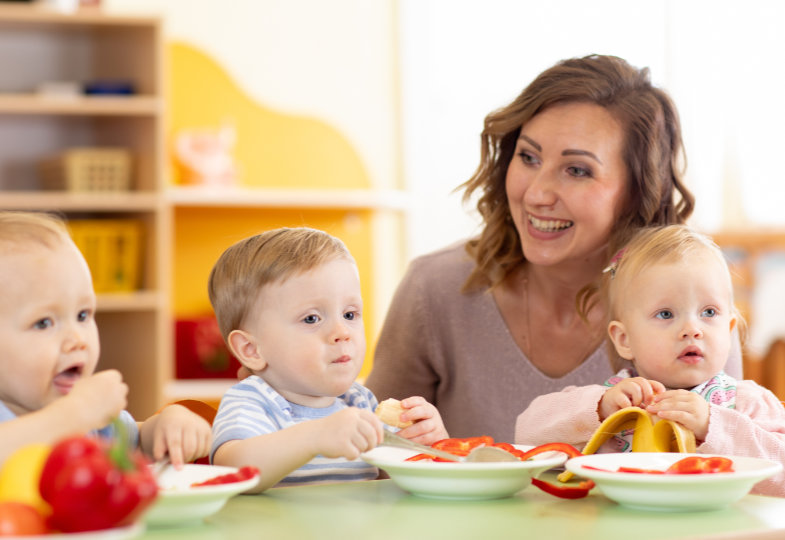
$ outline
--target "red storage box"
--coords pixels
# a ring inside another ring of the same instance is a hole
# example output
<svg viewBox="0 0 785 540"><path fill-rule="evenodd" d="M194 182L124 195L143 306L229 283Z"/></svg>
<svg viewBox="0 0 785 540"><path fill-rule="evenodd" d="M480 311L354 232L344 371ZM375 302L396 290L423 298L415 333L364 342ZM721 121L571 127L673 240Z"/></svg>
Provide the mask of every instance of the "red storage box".
<svg viewBox="0 0 785 540"><path fill-rule="evenodd" d="M181 379L225 378L236 379L240 363L229 351L221 336L216 319L210 315L196 318L180 319L176 321L175 335L176 341L176 378Z"/></svg>

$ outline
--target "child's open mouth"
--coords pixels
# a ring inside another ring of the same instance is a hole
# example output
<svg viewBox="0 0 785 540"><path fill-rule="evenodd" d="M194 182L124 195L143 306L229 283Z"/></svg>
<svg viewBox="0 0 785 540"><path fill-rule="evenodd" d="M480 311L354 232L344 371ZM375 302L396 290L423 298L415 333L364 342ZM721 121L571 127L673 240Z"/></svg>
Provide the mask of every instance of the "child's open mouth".
<svg viewBox="0 0 785 540"><path fill-rule="evenodd" d="M55 376L53 382L54 386L63 394L67 394L76 382L80 379L84 367L81 365L75 365L66 369Z"/></svg>
<svg viewBox="0 0 785 540"><path fill-rule="evenodd" d="M700 349L696 347L689 347L683 350L679 356L679 359L684 362L690 364L694 364L699 362L703 359L703 355Z"/></svg>

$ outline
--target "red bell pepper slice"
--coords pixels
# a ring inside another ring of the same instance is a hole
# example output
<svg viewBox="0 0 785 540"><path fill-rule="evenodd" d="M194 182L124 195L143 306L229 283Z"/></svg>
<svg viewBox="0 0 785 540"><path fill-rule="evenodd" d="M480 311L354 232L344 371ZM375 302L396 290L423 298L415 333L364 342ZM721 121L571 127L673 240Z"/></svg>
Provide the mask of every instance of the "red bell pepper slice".
<svg viewBox="0 0 785 540"><path fill-rule="evenodd" d="M567 443L554 442L556 443L548 443L540 445L522 453L519 459L527 460L539 454L551 451L557 451L565 453L571 458L583 455L577 448Z"/></svg>
<svg viewBox="0 0 785 540"><path fill-rule="evenodd" d="M727 458L715 456L704 457L700 456L690 456L675 462L671 466L666 469L665 473L676 474L698 474L728 472L733 472L733 461Z"/></svg>
<svg viewBox="0 0 785 540"><path fill-rule="evenodd" d="M209 486L227 484L248 480L259 475L259 469L253 466L242 466L237 472L220 475L201 482L191 483L191 487Z"/></svg>
<svg viewBox="0 0 785 540"><path fill-rule="evenodd" d="M631 467L618 467L617 472L629 473L642 474L665 474L665 471L658 470L654 469L646 469Z"/></svg>
<svg viewBox="0 0 785 540"><path fill-rule="evenodd" d="M531 479L532 484L545 492L560 498L571 499L585 498L595 486L594 481L588 480L584 480L577 485L567 485L563 486L552 484L536 478Z"/></svg>
<svg viewBox="0 0 785 540"><path fill-rule="evenodd" d="M480 437L458 438L453 438L443 439L432 444L432 448L449 452L459 456L465 456L473 449L482 446L490 446L494 444L494 439L490 436L478 436Z"/></svg>

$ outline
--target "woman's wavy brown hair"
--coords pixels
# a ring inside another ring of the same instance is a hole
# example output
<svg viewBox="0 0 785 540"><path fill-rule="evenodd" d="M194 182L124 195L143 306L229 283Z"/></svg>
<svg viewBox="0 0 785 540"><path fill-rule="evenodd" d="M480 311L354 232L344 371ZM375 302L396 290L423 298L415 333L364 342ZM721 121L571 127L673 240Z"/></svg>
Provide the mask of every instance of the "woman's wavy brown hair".
<svg viewBox="0 0 785 540"><path fill-rule="evenodd" d="M693 210L694 198L682 181L685 159L678 113L667 93L651 84L648 68L636 69L619 57L594 55L587 57L563 60L540 74L512 103L486 116L481 139L481 162L473 176L458 189L464 188L463 202L468 203L475 192L479 193L477 208L484 222L482 234L468 242L466 249L477 264L464 285L464 291L496 286L509 274L525 262L518 233L511 219L505 184L506 171L513 156L521 127L537 114L554 105L574 102L598 104L608 110L621 125L625 133L624 160L629 176L623 208L608 242L608 259L641 227L685 222ZM589 309L598 286L589 283L576 301L582 314Z"/></svg>

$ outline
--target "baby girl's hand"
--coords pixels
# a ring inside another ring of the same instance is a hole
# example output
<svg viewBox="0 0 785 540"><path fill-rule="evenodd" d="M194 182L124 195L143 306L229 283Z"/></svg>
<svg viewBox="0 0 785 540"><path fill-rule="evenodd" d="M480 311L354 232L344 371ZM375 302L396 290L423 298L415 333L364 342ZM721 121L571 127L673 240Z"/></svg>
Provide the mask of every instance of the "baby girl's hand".
<svg viewBox="0 0 785 540"><path fill-rule="evenodd" d="M373 449L383 440L383 429L381 420L371 411L354 407L348 407L319 420L314 420L312 426L315 430L311 439L314 445L313 453L322 455L329 458L343 457L352 460L358 458L361 453Z"/></svg>
<svg viewBox="0 0 785 540"><path fill-rule="evenodd" d="M665 387L660 382L639 377L623 379L604 393L599 404L598 411L601 421L620 409L632 406L638 406L644 408L649 404L655 395L665 391Z"/></svg>
<svg viewBox="0 0 785 540"><path fill-rule="evenodd" d="M410 421L415 423L414 424L399 431L400 435L406 438L422 444L429 445L439 440L444 439L449 437L439 413L435 406L428 402L423 397L417 396L412 396L401 401L401 406L405 409L400 418L404 422Z"/></svg>
<svg viewBox="0 0 785 540"><path fill-rule="evenodd" d="M127 405L128 386L124 383L120 372L116 370L106 370L78 380L74 385L69 393L61 399L68 412L68 421L80 422L81 426L75 426L75 430L85 432L102 428L111 423Z"/></svg>
<svg viewBox="0 0 785 540"><path fill-rule="evenodd" d="M171 463L178 470L183 464L205 456L209 453L211 442L211 426L205 419L180 405L173 404L166 407L146 422L155 422L152 432L152 457L158 461L168 454Z"/></svg>
<svg viewBox="0 0 785 540"><path fill-rule="evenodd" d="M666 391L655 396L652 404L645 409L650 413L655 414L660 418L678 422L693 432L697 440L705 441L708 432L710 408L708 402L702 397L696 393L680 389Z"/></svg>

